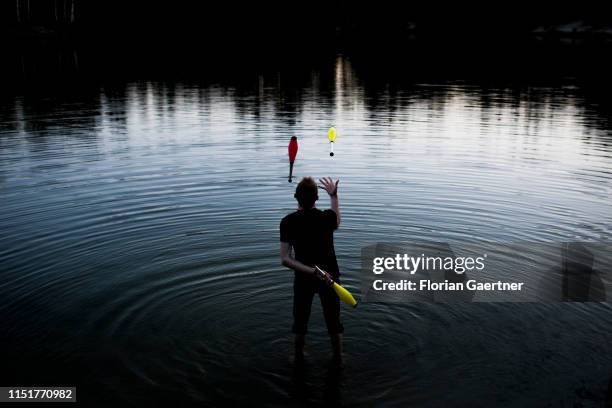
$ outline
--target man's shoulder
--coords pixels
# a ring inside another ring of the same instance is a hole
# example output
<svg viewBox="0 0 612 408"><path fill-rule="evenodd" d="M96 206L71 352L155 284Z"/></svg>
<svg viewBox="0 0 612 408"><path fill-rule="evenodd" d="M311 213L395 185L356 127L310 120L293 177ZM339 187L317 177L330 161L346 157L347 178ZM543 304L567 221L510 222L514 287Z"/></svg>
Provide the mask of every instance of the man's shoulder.
<svg viewBox="0 0 612 408"><path fill-rule="evenodd" d="M288 220L295 219L299 218L303 216L307 217L312 216L320 216L325 213L334 210L321 210L315 207L308 210L297 210L293 212L286 215L282 220Z"/></svg>
<svg viewBox="0 0 612 408"><path fill-rule="evenodd" d="M299 216L299 211L295 211L293 212L288 214L282 218L281 223L285 223L295 219Z"/></svg>

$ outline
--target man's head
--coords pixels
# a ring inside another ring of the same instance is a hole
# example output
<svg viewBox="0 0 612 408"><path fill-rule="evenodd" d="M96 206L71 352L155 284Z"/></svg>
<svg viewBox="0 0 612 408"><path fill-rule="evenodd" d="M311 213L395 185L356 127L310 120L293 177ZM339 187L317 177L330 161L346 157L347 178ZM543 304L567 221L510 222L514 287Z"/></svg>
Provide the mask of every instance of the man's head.
<svg viewBox="0 0 612 408"><path fill-rule="evenodd" d="M299 205L304 209L309 209L313 207L317 199L318 201L318 191L316 182L310 177L304 177L297 186L294 196L298 202Z"/></svg>

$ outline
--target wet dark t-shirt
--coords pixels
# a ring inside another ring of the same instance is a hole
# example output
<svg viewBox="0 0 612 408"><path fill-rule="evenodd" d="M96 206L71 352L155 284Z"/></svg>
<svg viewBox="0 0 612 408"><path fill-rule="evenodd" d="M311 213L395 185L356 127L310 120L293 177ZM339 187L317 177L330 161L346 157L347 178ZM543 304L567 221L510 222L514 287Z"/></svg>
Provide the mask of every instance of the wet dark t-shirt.
<svg viewBox="0 0 612 408"><path fill-rule="evenodd" d="M316 208L312 208L307 210L299 210L292 213L283 218L280 224L280 241L288 243L293 247L295 259L309 266L318 266L329 273L335 278L339 277L339 270L336 258L333 241L333 234L337 227L337 217L335 212L330 209L322 211ZM296 278L301 278L304 274L296 273Z"/></svg>

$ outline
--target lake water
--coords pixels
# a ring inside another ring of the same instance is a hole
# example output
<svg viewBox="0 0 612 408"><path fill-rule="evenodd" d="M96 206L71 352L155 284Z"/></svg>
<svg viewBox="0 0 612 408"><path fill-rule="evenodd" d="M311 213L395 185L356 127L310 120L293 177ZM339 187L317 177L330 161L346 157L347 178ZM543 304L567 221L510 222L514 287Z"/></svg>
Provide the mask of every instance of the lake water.
<svg viewBox="0 0 612 408"><path fill-rule="evenodd" d="M354 310L344 306L346 366L341 374L326 370L330 350L320 308L316 299L307 342L308 366L295 373L290 362L292 273L279 265L278 221L296 207L292 192L301 176L340 178L341 228L336 234L336 249L345 287L359 293L360 247L381 241L514 242L609 241L612 236L612 122L609 109L592 89L572 78L552 84L486 84L472 81L368 82L348 58L340 57L297 78L269 71L235 83L131 81L57 93L24 93L3 97L0 107L0 323L3 362L2 385L73 385L80 401L102 405L117 402L134 405L180 403L289 405L334 403L350 406L494 406L597 406L607 398L612 358L612 308L607 303L505 304L362 304ZM287 143L294 134L300 142L293 183L288 183ZM333 123L338 131L334 158L330 157L326 133ZM327 207L330 201L322 196L318 206Z"/></svg>

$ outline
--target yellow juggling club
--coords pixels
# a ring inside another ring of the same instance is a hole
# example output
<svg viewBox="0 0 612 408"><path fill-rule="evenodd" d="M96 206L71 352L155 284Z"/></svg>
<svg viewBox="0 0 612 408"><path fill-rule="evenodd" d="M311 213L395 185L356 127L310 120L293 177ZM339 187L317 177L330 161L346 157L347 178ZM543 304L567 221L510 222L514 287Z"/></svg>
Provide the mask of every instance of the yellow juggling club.
<svg viewBox="0 0 612 408"><path fill-rule="evenodd" d="M332 282L332 287L340 299L349 305L354 308L357 306L357 301L350 292L336 282ZM314 266L320 273L324 273L318 266Z"/></svg>
<svg viewBox="0 0 612 408"><path fill-rule="evenodd" d="M334 128L333 126L329 128L328 133L328 139L330 142L330 156L334 156L333 147L334 143L336 139L336 135L337 135L335 127Z"/></svg>
<svg viewBox="0 0 612 408"><path fill-rule="evenodd" d="M333 288L336 293L340 299L349 305L354 308L357 306L357 301L348 290L347 290L336 282L333 282Z"/></svg>

